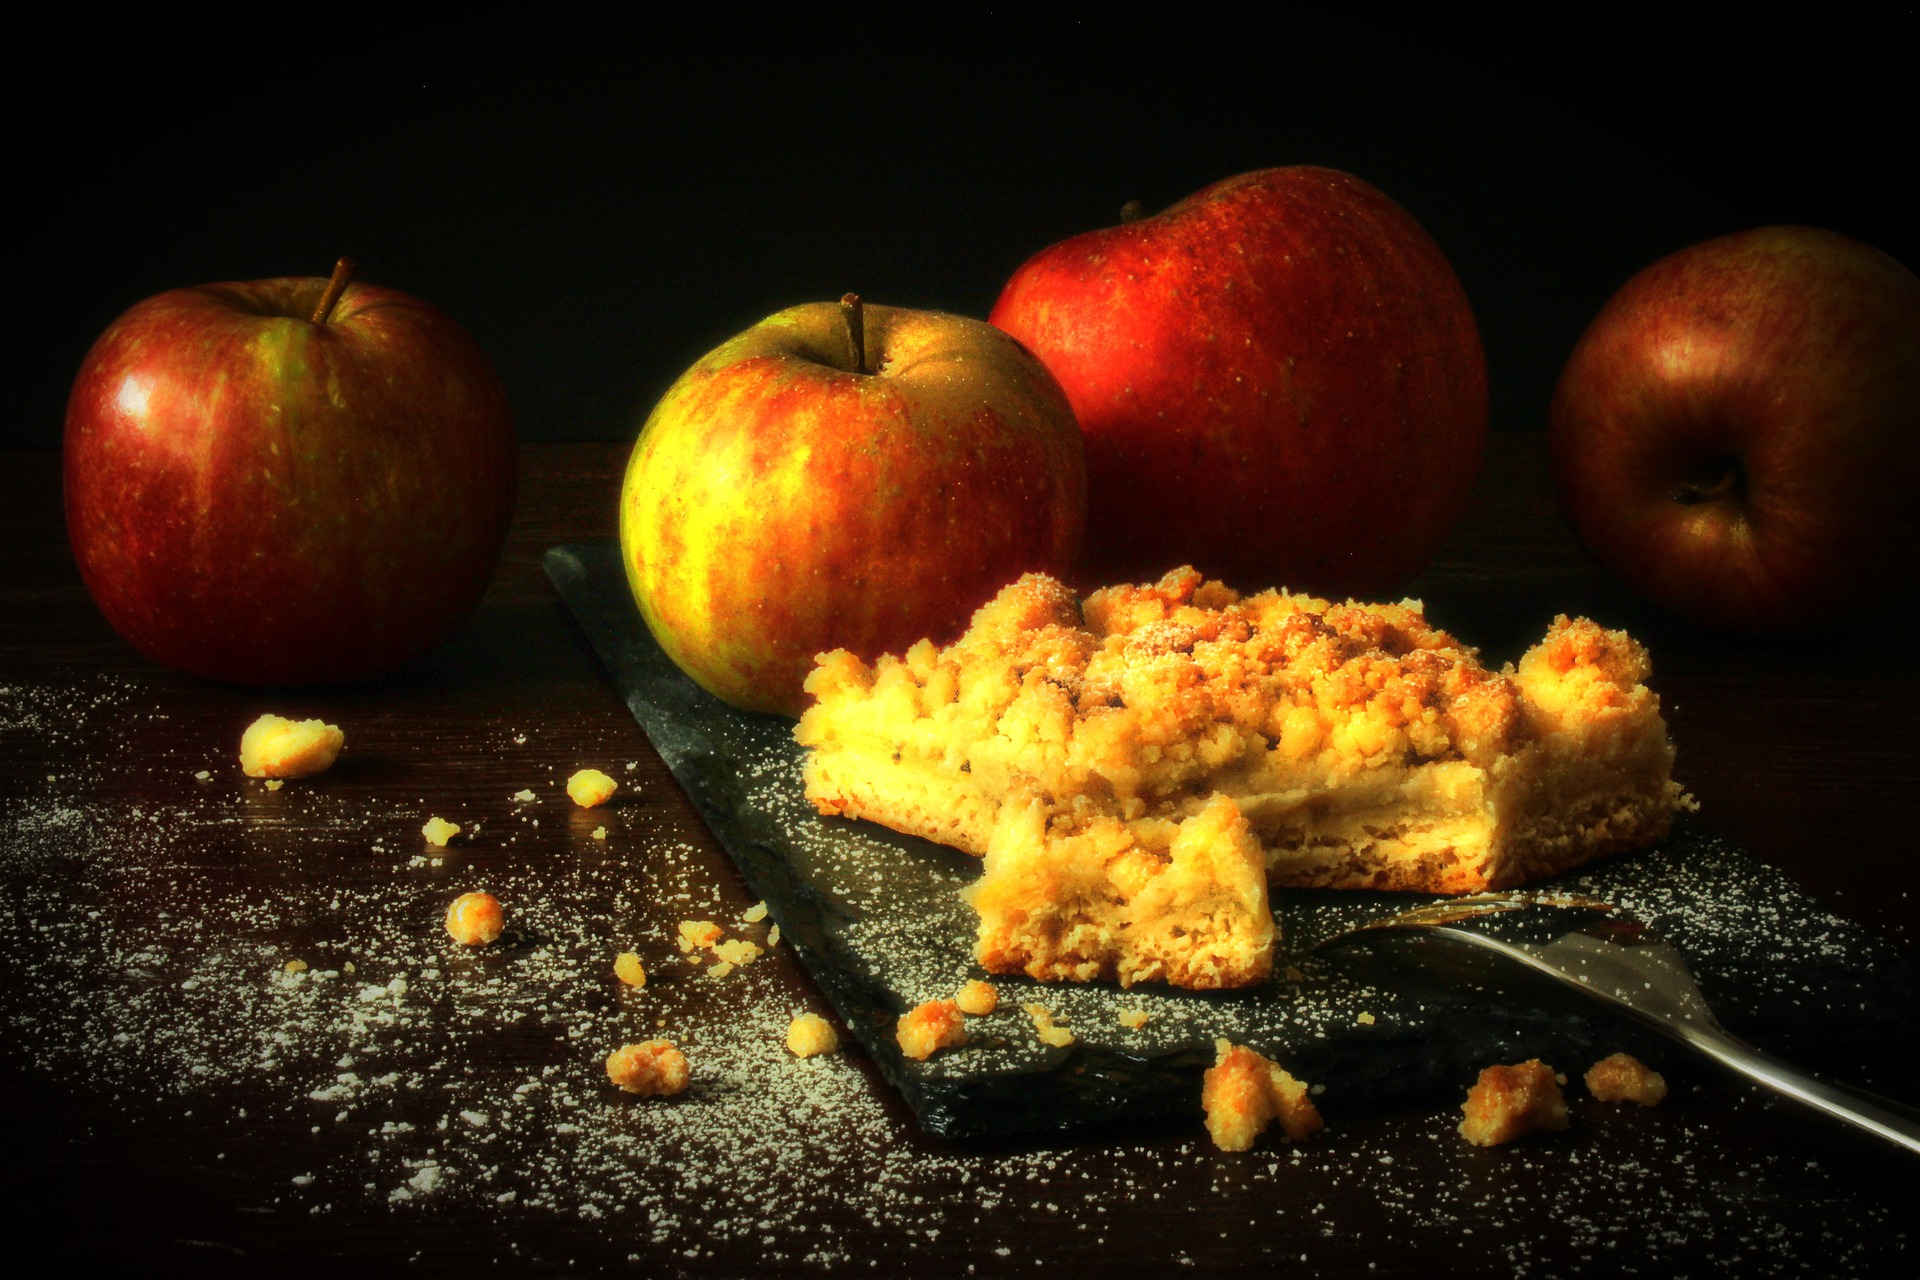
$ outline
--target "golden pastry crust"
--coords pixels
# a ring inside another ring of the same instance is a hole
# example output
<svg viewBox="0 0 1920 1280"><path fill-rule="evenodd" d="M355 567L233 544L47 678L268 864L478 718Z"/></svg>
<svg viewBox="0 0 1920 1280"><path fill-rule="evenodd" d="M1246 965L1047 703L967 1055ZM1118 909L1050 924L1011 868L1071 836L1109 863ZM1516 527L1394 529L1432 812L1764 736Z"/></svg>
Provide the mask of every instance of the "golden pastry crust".
<svg viewBox="0 0 1920 1280"><path fill-rule="evenodd" d="M1513 1065L1496 1065L1483 1069L1464 1102L1459 1132L1470 1143L1481 1146L1500 1145L1537 1130L1563 1130L1569 1127L1569 1114L1558 1076L1551 1067L1536 1059Z"/></svg>
<svg viewBox="0 0 1920 1280"><path fill-rule="evenodd" d="M1266 908L1243 883L1240 826L1274 885L1465 893L1510 887L1658 839L1687 800L1671 779L1672 752L1642 648L1623 633L1562 616L1516 667L1490 672L1472 649L1427 622L1417 602L1366 606L1269 591L1245 597L1187 567L1154 584L1108 587L1080 602L1058 581L1028 574L978 611L967 633L945 650L924 642L869 665L844 650L822 655L806 686L814 701L798 724L807 794L822 813L864 818L985 856L989 868L970 896L982 918L980 953L987 968L1048 978L1154 980L1199 987L1239 985L1265 977L1267 967L1242 955L1253 938L1240 924ZM1157 920L1185 911L1194 930L1184 960L1132 939L1150 885ZM1226 836L1204 874L1175 857L1175 831L1196 820Z"/></svg>

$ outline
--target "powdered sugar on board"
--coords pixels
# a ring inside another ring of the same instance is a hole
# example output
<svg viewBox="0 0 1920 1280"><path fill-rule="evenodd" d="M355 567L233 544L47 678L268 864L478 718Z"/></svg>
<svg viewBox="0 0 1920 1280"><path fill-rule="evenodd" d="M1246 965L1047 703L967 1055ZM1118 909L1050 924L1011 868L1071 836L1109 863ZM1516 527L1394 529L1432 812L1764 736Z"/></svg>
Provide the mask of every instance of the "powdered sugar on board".
<svg viewBox="0 0 1920 1280"><path fill-rule="evenodd" d="M182 742L178 769L129 791L114 784L119 741L158 714L138 685L100 683L84 690L0 687L0 735L9 754L49 753L56 734L79 747L85 768L62 768L35 794L0 796L0 1000L8 1068L103 1103L110 1116L214 1136L225 1159L256 1176L255 1207L296 1237L305 1224L401 1217L432 1242L437 1225L487 1235L500 1259L531 1258L522 1241L564 1221L579 1256L652 1274L781 1270L865 1274L899 1265L984 1275L1038 1269L1063 1246L1093 1257L1124 1242L1129 1265L1208 1267L1211 1243L1191 1230L1194 1203L1227 1204L1275 1263L1330 1264L1354 1255L1467 1269L1483 1259L1467 1226L1553 1217L1562 1238L1505 1247L1497 1265L1516 1274L1607 1274L1705 1248L1745 1274L1870 1270L1905 1250L1904 1221L1885 1203L1861 1203L1830 1171L1779 1155L1728 1185L1713 1156L1719 1136L1680 1107L1659 1118L1647 1167L1622 1169L1605 1151L1611 1113L1583 1116L1593 1139L1514 1148L1493 1158L1460 1145L1444 1110L1338 1122L1309 1144L1228 1157L1193 1131L973 1148L924 1140L856 1052L798 1061L784 1051L785 1027L809 999L781 950L715 979L673 945L678 920L713 919L732 937L764 942L775 920L747 920L751 901L711 873L711 853L664 836L616 808L595 813L607 841L572 832L564 808L478 793L452 818L486 835L431 854L420 845L418 806L335 779L271 792L237 777L227 740ZM631 1099L608 1086L600 1062L614 1044L667 1034L694 1062L694 1085L676 1100ZM447 900L463 888L488 888L508 904L510 938L484 951L456 948L439 925ZM517 729L475 749L523 751L536 790L569 762ZM1092 991L1059 1013L1068 1026L1142 1000ZM630 990L611 976L613 955L632 948L648 960L648 985ZM1408 1147L1434 1152L1443 1176L1407 1182ZM1763 1201L1804 1206L1797 1229L1745 1207ZM858 1188L850 1222L818 1208ZM1012 1001L1000 1013L1010 1032L1026 1021ZM1335 1217L1334 1194L1366 1215Z"/></svg>

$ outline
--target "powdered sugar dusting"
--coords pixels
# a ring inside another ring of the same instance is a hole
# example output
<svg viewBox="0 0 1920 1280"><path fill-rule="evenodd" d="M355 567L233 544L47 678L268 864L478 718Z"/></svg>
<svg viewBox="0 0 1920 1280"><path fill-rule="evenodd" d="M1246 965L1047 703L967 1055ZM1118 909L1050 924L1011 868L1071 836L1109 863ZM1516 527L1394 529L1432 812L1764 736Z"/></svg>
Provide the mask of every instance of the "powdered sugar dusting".
<svg viewBox="0 0 1920 1280"><path fill-rule="evenodd" d="M899 1266L985 1275L1040 1268L1062 1248L1093 1258L1125 1241L1127 1266L1208 1268L1217 1258L1189 1215L1195 1202L1245 1213L1229 1225L1280 1265L1331 1265L1361 1249L1389 1266L1468 1269L1483 1263L1472 1230L1520 1220L1546 1195L1560 1237L1510 1245L1494 1265L1515 1275L1611 1274L1706 1250L1738 1274L1832 1274L1875 1269L1906 1254L1905 1220L1888 1202L1862 1203L1844 1179L1781 1154L1728 1186L1713 1155L1720 1134L1677 1109L1654 1126L1647 1165L1622 1168L1606 1150L1604 1114L1588 1118L1596 1137L1487 1153L1465 1148L1444 1112L1338 1119L1311 1143L1225 1156L1199 1131L973 1147L925 1140L857 1051L797 1060L784 1049L787 1024L812 999L781 951L709 978L710 956L683 957L673 941L679 919L715 919L731 937L766 945L776 918L746 919L752 899L712 875L710 853L659 834L618 805L595 813L607 840L571 829L549 775L575 762L546 757L538 730L510 729L487 750L526 750L535 803L496 789L450 817L485 834L426 858L417 806L338 781L267 792L238 778L227 742L189 743L175 775L143 781L137 799L112 785L115 735L152 708L139 686L105 684L86 690L0 687L0 745L13 754L45 753L57 737L84 745L89 767L0 801L0 950L8 1067L105 1099L113 1112L166 1124L213 1125L235 1160L266 1176L257 1208L280 1220L361 1221L380 1214L495 1232L504 1258L533 1223L568 1222L585 1256L655 1274L777 1270L871 1274ZM1115 1025L1120 1007L1151 1010L1139 1038L1192 1036L1193 1005L1161 992L1049 991L1054 1019L1078 1031ZM601 1062L615 1045L669 1036L693 1062L693 1085L677 1099L632 1099L609 1086ZM448 940L440 920L453 893L480 887L506 904L509 937L472 951ZM938 960L902 971L901 983L929 998L949 996L969 974ZM1014 999L978 1024L980 1050L1034 1031ZM885 930L883 884L854 870L846 886L875 909L863 928ZM1434 1152L1444 1176L1412 1182L1394 1161L1413 1145ZM646 959L648 986L626 988L610 968L625 949ZM1337 1189L1344 1204L1370 1204L1365 1221L1335 1221L1325 1199ZM1788 1198L1805 1209L1792 1227L1751 1208ZM818 1208L859 1188L851 1219Z"/></svg>

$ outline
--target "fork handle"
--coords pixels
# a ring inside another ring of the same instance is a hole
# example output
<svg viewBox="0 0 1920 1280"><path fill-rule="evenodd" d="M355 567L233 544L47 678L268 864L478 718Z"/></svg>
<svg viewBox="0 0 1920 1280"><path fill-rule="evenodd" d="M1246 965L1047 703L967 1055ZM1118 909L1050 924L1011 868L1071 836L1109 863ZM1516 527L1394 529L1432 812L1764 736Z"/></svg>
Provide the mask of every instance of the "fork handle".
<svg viewBox="0 0 1920 1280"><path fill-rule="evenodd" d="M1663 1027L1708 1056L1770 1088L1914 1152L1920 1154L1920 1119L1899 1109L1899 1103L1828 1084L1759 1051L1718 1027L1705 1027L1691 1021L1683 1023L1663 1023Z"/></svg>

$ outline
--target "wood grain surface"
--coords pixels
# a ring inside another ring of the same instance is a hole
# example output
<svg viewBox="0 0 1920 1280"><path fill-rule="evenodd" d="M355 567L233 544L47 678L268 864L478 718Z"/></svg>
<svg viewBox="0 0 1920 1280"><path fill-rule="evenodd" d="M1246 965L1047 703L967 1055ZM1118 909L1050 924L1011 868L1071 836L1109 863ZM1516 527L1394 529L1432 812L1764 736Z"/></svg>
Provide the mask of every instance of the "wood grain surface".
<svg viewBox="0 0 1920 1280"><path fill-rule="evenodd" d="M794 1014L829 1009L781 948L722 979L703 974L671 944L679 919L715 919L733 936L765 941L745 887L628 714L539 568L547 546L613 536L623 445L530 446L505 564L479 612L449 645L409 672L360 688L264 691L220 687L157 668L119 642L87 598L64 542L57 453L10 452L0 477L0 989L9 1144L1 1195L19 1257L104 1258L172 1271L612 1270L634 1274L1118 1274L1299 1268L1324 1275L1912 1274L1911 1157L1701 1067L1678 1070L1669 1102L1646 1111L1598 1105L1574 1084L1572 1130L1485 1152L1457 1138L1458 1105L1338 1113L1308 1143L1221 1154L1193 1123L1024 1144L971 1145L928 1139L858 1051L796 1063L777 1042ZM1415 590L1436 620L1501 660L1514 656L1559 612L1589 613L1646 641L1701 822L1786 870L1822 902L1914 949L1920 870L1913 848L1920 685L1901 639L1917 621L1914 604L1792 644L1715 638L1652 613L1622 593L1572 540L1553 502L1538 434L1496 435L1471 515ZM349 749L330 773L274 791L238 774L239 731L265 710L324 717L346 729ZM1912 1030L1863 1028L1864 1045L1837 1046L1805 1066L1920 1104ZM609 1088L599 1063L620 1042L660 1035L688 1049L696 1087L670 1102L633 1098ZM440 930L446 902L467 887L488 887L506 903L513 931L502 947L464 954ZM583 812L560 793L567 774L591 765L621 782L612 805ZM423 846L418 827L436 814L470 829L443 853ZM636 992L610 973L618 951L640 951L653 977Z"/></svg>

